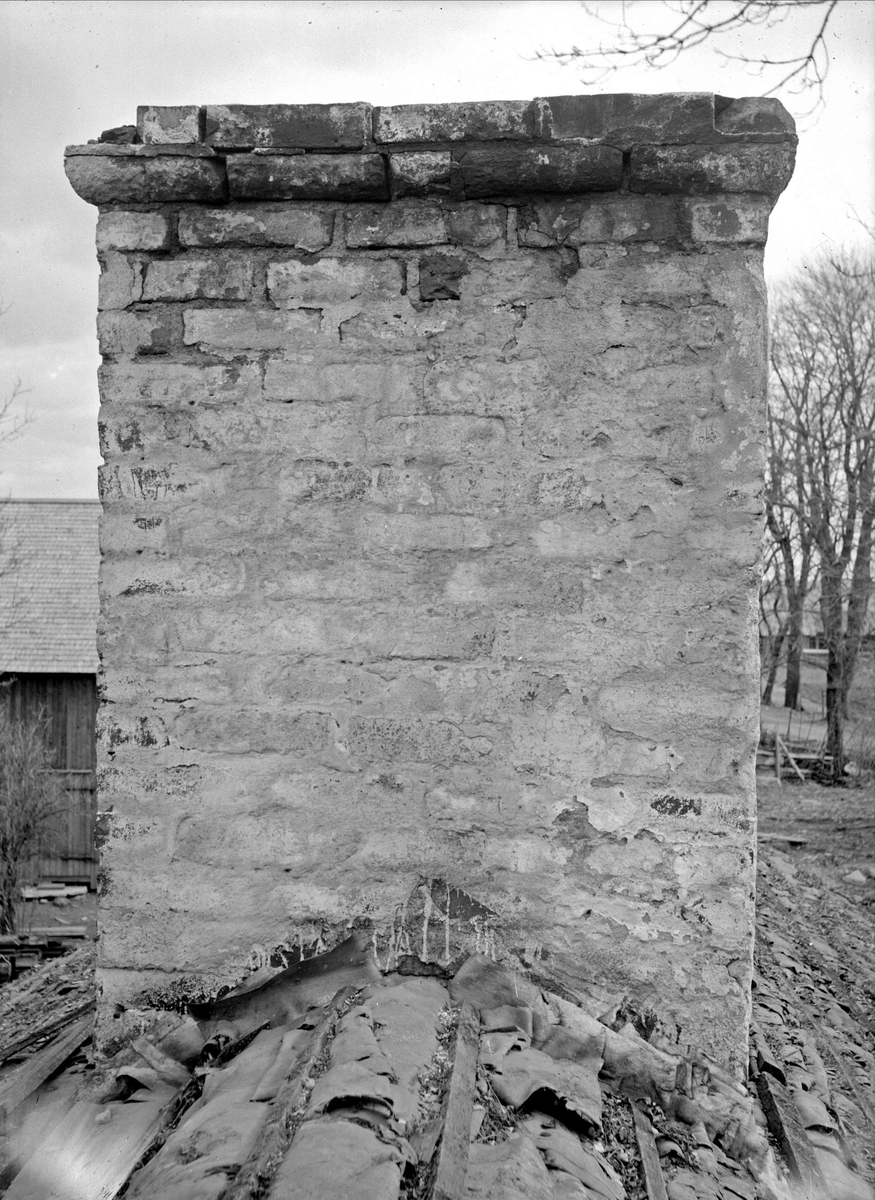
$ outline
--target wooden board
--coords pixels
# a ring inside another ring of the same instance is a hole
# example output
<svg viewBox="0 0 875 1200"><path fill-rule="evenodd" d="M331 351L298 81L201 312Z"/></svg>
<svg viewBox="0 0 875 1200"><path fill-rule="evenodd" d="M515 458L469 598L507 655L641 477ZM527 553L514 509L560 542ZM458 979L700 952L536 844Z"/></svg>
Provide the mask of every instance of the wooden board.
<svg viewBox="0 0 875 1200"><path fill-rule="evenodd" d="M667 1192L651 1122L634 1102L632 1109L636 1138L641 1156L646 1191L649 1200L668 1200Z"/></svg>
<svg viewBox="0 0 875 1200"><path fill-rule="evenodd" d="M480 1041L480 1015L468 1001L462 1003L457 1032L454 1057L450 1078L444 1127L438 1151L433 1196L435 1200L463 1200L469 1155L471 1121L476 1083L476 1072Z"/></svg>
<svg viewBox="0 0 875 1200"><path fill-rule="evenodd" d="M26 886L21 887L21 897L26 900L69 898L86 895L88 891L87 885L68 885L63 884L52 887Z"/></svg>
<svg viewBox="0 0 875 1200"><path fill-rule="evenodd" d="M767 1072L761 1072L756 1081L762 1105L770 1130L778 1143L787 1161L793 1180L805 1190L805 1195L820 1196L827 1195L822 1174L789 1090Z"/></svg>
<svg viewBox="0 0 875 1200"><path fill-rule="evenodd" d="M33 1025L27 1032L0 1046L0 1063L32 1045L34 1042L57 1033L72 1022L94 1011L95 1003L94 999L88 999L78 1006L52 1019Z"/></svg>
<svg viewBox="0 0 875 1200"><path fill-rule="evenodd" d="M41 1050L26 1061L0 1086L0 1132L5 1133L8 1116L68 1059L72 1056L91 1035L94 1017L89 1015L82 1017Z"/></svg>
<svg viewBox="0 0 875 1200"><path fill-rule="evenodd" d="M153 1142L156 1130L166 1126L164 1111L173 1104L174 1088L159 1083L141 1102L100 1104L94 1101L79 1101L46 1139L39 1152L32 1156L5 1192L5 1200L105 1200L114 1197Z"/></svg>

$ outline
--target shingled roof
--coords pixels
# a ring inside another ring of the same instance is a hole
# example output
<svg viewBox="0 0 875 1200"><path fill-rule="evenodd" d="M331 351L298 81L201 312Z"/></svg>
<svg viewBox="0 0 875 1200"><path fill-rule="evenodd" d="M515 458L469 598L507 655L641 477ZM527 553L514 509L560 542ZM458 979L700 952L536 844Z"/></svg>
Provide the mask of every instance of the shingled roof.
<svg viewBox="0 0 875 1200"><path fill-rule="evenodd" d="M97 581L99 560L98 531L99 501L11 500L0 505L0 672L68 674L93 674L97 671L96 626L98 611Z"/></svg>

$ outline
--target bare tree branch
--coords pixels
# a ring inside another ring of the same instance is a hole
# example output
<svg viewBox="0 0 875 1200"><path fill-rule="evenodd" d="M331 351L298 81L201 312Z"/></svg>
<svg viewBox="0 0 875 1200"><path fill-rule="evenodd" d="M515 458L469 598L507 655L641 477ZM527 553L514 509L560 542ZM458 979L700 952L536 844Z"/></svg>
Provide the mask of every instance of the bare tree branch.
<svg viewBox="0 0 875 1200"><path fill-rule="evenodd" d="M611 29L610 39L595 45L537 51L536 58L580 67L584 83L595 86L623 68L644 66L662 70L673 65L682 54L709 42L719 57L747 64L758 76L774 80L764 94L772 95L782 90L812 97L811 114L823 105L823 91L829 68L826 34L839 0L732 0L731 6L724 0L664 0L660 7L666 14L666 28L651 34L632 21L632 15L644 19L641 5L629 0L621 5L621 18L616 21L599 10L599 4L582 3L586 14ZM820 24L799 51L780 58L764 54L755 57L726 51L718 43L728 35L752 29L773 29L801 9L823 8ZM648 2L644 8L648 17L656 6Z"/></svg>

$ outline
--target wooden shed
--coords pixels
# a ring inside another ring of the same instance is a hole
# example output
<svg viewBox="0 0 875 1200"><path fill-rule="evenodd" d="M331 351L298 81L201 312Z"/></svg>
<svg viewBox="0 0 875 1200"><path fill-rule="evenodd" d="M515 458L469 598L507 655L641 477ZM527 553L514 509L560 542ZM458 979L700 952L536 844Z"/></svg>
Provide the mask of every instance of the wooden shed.
<svg viewBox="0 0 875 1200"><path fill-rule="evenodd" d="M25 500L0 504L0 693L10 705L13 716L23 717L42 713L49 723L53 757L52 765L67 795L68 807L58 840L41 854L38 873L43 878L96 885L97 860L94 845L96 676L99 662L96 651L99 501Z"/></svg>

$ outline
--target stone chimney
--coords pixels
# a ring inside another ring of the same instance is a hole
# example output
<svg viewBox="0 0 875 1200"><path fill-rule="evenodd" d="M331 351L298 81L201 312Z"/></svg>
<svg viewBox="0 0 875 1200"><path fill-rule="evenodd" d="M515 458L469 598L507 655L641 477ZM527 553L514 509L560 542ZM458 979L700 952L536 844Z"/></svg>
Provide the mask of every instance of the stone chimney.
<svg viewBox="0 0 875 1200"><path fill-rule="evenodd" d="M435 970L474 950L516 963L554 989L657 1016L676 1038L739 1066L745 1059L753 937L762 446L766 384L766 300L761 267L770 209L792 174L794 126L777 101L686 94L573 96L517 102L381 107L358 104L140 108L135 134L67 149L66 172L77 194L99 207L102 478L101 977L103 1042L138 1028L143 1011L213 994L254 968L313 955L364 929L383 970Z"/></svg>

